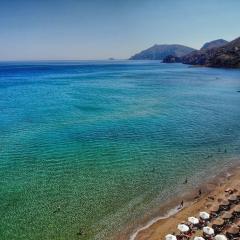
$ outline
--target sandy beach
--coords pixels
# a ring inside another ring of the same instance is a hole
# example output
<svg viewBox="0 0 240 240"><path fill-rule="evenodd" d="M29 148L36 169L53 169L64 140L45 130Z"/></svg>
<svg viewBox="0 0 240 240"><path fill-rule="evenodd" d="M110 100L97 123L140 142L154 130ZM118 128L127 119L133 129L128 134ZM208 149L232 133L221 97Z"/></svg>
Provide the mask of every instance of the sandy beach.
<svg viewBox="0 0 240 240"><path fill-rule="evenodd" d="M198 217L199 211L207 211L210 206L220 198L223 196L224 192L227 188L231 188L235 189L240 190L240 167L238 166L229 170L227 174L226 172L220 174L210 181L200 186L196 186L196 191L193 193L186 194L184 198L184 207L176 213L174 213L174 208L171 209L173 213L171 216L159 217L152 220L147 223L134 232L128 239L134 240L155 240L164 239L165 235L177 232L177 225L182 222L187 220L188 216L194 216ZM164 207L165 209L168 207L173 206L174 202L176 203L180 199L176 199ZM118 236L119 240L127 239L126 236L126 235ZM199 189L201 189L202 193L200 197L197 197Z"/></svg>

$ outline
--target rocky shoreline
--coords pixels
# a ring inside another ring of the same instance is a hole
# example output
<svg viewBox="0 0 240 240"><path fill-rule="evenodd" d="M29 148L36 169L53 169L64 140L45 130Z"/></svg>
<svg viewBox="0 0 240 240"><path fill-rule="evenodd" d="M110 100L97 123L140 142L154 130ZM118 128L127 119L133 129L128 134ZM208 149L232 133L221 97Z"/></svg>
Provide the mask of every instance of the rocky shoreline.
<svg viewBox="0 0 240 240"><path fill-rule="evenodd" d="M220 47L215 47L213 48L194 51L184 56L180 57L168 56L163 59L164 64L165 63L180 63L178 62L185 64L203 66L211 67L232 68L240 68L240 37Z"/></svg>

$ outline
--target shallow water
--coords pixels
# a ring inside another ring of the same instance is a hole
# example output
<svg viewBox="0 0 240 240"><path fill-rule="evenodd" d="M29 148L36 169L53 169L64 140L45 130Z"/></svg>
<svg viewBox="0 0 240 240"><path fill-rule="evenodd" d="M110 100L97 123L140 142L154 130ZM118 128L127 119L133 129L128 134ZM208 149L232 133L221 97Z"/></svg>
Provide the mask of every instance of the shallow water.
<svg viewBox="0 0 240 240"><path fill-rule="evenodd" d="M132 223L145 212L180 191L179 187L187 175L190 181L189 188L202 179L238 161L240 150L240 92L240 70L193 68L179 64L162 64L156 61L119 61L99 62L62 62L0 63L0 214L0 239L50 239L111 239L109 233L118 231L128 222Z"/></svg>

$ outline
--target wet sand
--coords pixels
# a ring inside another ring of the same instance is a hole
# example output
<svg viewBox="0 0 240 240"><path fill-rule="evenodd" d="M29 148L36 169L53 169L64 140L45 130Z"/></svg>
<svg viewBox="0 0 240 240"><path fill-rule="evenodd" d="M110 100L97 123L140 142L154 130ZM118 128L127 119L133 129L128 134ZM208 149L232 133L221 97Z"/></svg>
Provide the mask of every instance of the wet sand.
<svg viewBox="0 0 240 240"><path fill-rule="evenodd" d="M219 198L224 194L224 190L228 188L234 188L240 190L240 166L238 165L226 172L220 174L210 181L206 183L196 187L196 191L186 194L180 200L179 196L174 200L166 204L159 209L159 212L164 213L162 216L158 217L156 216L149 220L143 224L137 229L130 234L129 233L129 229L124 233L118 235L117 240L154 240L165 239L165 235L177 232L177 226L181 221L186 221L189 216L194 216L198 217L200 211L207 211L208 207ZM176 211L178 203L180 203L183 198L184 202L184 207L180 210ZM200 197L197 197L199 189L201 189L202 193Z"/></svg>

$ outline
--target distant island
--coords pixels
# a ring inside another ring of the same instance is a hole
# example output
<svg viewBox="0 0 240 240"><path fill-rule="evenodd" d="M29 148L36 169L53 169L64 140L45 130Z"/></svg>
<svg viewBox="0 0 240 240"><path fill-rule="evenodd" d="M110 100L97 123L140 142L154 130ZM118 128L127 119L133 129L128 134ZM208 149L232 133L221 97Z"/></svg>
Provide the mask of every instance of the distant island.
<svg viewBox="0 0 240 240"><path fill-rule="evenodd" d="M180 62L184 64L196 65L203 66L212 67L235 68L240 68L240 38L238 38L230 42L216 40L215 41L204 44L202 48L200 50L194 51L179 58L175 58L175 56L166 56L163 60L164 63L173 63Z"/></svg>
<svg viewBox="0 0 240 240"><path fill-rule="evenodd" d="M171 55L179 57L181 57L194 51L195 49L182 45L176 44L167 44L159 45L155 44L155 45L134 55L135 56L130 57L130 60L163 60L166 56Z"/></svg>

